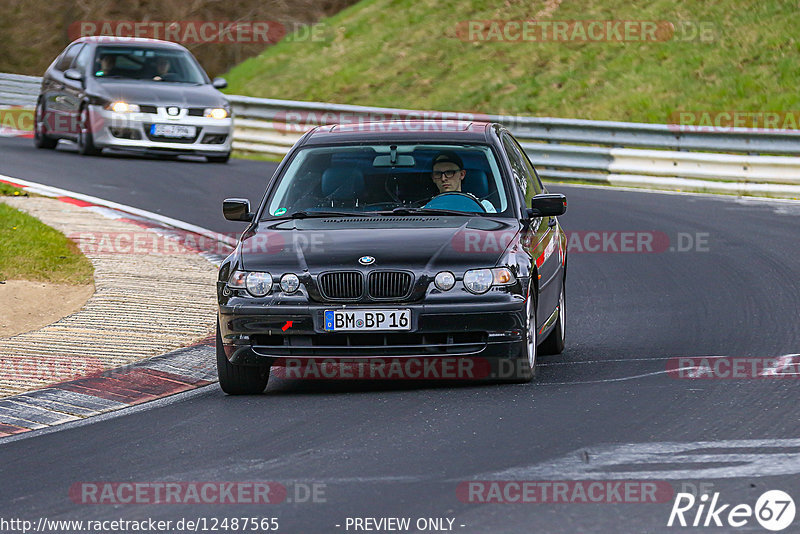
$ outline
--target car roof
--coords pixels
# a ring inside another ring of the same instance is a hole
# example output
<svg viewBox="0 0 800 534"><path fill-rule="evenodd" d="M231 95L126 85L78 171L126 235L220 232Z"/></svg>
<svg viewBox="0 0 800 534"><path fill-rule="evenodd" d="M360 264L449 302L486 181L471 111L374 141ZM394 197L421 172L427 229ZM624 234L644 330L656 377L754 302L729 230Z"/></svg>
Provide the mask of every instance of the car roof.
<svg viewBox="0 0 800 534"><path fill-rule="evenodd" d="M156 48L164 48L182 50L187 50L181 45L173 42L155 39L145 38L105 36L86 36L75 40L72 44L77 43L90 43L114 46L147 45Z"/></svg>
<svg viewBox="0 0 800 534"><path fill-rule="evenodd" d="M436 120L396 120L391 121L365 122L319 126L309 132L304 141L303 145L314 145L362 142L385 142L389 141L421 143L428 142L485 143L489 142L492 123L476 121Z"/></svg>

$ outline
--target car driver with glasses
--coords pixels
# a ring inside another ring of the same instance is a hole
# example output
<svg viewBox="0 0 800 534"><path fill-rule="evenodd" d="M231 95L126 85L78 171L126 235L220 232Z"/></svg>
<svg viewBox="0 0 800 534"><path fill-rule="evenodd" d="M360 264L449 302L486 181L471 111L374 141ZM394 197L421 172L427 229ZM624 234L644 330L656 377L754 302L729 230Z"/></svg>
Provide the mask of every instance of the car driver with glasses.
<svg viewBox="0 0 800 534"><path fill-rule="evenodd" d="M442 152L433 159L432 172L432 179L438 190L439 194L454 192L462 192L461 187L467 171L463 167L463 163L460 157L453 152ZM496 213L496 210L492 203L487 200L481 200L476 198L488 213Z"/></svg>

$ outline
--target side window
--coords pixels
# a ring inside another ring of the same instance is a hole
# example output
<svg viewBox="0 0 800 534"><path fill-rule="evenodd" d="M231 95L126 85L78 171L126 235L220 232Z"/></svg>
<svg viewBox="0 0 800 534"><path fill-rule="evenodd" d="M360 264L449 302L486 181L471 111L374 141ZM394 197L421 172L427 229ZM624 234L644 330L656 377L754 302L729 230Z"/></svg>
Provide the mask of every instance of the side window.
<svg viewBox="0 0 800 534"><path fill-rule="evenodd" d="M64 71L68 69L77 55L81 48L84 46L83 43L78 43L69 47L63 55L57 64L56 69L60 71Z"/></svg>
<svg viewBox="0 0 800 534"><path fill-rule="evenodd" d="M517 152L512 142L507 135L503 135L502 141L511 166L513 179L520 191L524 193L526 187L523 170L524 166L520 160Z"/></svg>
<svg viewBox="0 0 800 534"><path fill-rule="evenodd" d="M91 46L84 46L80 52L77 56L74 63L74 68L79 69L82 73L86 73L87 67L91 61Z"/></svg>
<svg viewBox="0 0 800 534"><path fill-rule="evenodd" d="M524 150L515 138L514 143L518 150L525 167L531 183L534 189L534 194L539 194L543 192L543 187L537 172L531 163Z"/></svg>
<svg viewBox="0 0 800 534"><path fill-rule="evenodd" d="M514 180L522 196L524 197L526 206L530 206L530 200L536 193L536 186L533 185L536 180L535 175L530 172L528 167L524 155L522 155L515 142L508 134L504 134L502 138L505 149L508 155L512 170Z"/></svg>

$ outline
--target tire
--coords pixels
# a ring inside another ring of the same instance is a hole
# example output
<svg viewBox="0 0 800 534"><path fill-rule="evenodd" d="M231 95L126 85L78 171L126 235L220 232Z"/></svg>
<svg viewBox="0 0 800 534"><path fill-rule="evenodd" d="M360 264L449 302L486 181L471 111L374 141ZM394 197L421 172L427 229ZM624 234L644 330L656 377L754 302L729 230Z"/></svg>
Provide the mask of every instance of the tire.
<svg viewBox="0 0 800 534"><path fill-rule="evenodd" d="M556 323L548 337L544 340L540 346L540 353L547 355L557 355L562 353L565 347L565 323L566 319L565 288L563 284L559 300L559 308L558 317Z"/></svg>
<svg viewBox="0 0 800 534"><path fill-rule="evenodd" d="M212 163L223 163L221 164L227 163L230 158L230 153L220 156L206 156L207 160L207 162Z"/></svg>
<svg viewBox="0 0 800 534"><path fill-rule="evenodd" d="M44 120L44 107L40 99L36 105L35 111L34 134L34 143L37 149L55 149L58 143L58 139L50 137L46 134L46 124Z"/></svg>
<svg viewBox="0 0 800 534"><path fill-rule="evenodd" d="M494 370L500 381L507 383L529 383L534 379L537 373L536 363L537 351L537 334L535 308L535 302L533 297L529 295L526 307L526 312L527 318L526 325L525 340L520 343L520 354L518 357L506 360L502 360L498 362L499 369Z"/></svg>
<svg viewBox="0 0 800 534"><path fill-rule="evenodd" d="M96 156L101 154L101 149L97 148L94 143L92 134L90 130L90 123L89 110L88 106L83 106L80 111L79 130L77 139L78 151L81 155Z"/></svg>
<svg viewBox="0 0 800 534"><path fill-rule="evenodd" d="M216 348L217 370L220 388L227 394L232 395L261 394L267 386L270 374L270 367L243 366L230 363L223 349L219 324L217 322L216 339Z"/></svg>

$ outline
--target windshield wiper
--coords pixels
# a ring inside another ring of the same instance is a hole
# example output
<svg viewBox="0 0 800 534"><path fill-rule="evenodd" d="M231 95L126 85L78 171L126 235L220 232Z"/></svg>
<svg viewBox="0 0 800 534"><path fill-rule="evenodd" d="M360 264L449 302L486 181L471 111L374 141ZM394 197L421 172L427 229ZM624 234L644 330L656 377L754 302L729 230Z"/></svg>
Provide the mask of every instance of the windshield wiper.
<svg viewBox="0 0 800 534"><path fill-rule="evenodd" d="M292 213L287 216L290 218L296 219L305 218L322 217L339 216L362 216L362 212L354 212L332 211L298 211Z"/></svg>
<svg viewBox="0 0 800 534"><path fill-rule="evenodd" d="M398 207L388 211L375 212L382 215L414 215L418 214L441 215L449 215L468 216L477 215L479 212L468 212L436 208L412 207Z"/></svg>

